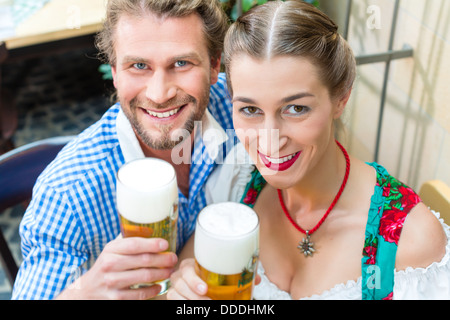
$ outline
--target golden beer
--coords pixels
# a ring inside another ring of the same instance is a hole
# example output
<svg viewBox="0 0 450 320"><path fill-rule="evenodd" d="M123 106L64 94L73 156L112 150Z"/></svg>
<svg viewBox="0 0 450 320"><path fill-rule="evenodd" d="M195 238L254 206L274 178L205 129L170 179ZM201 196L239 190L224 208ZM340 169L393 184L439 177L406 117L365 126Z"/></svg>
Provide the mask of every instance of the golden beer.
<svg viewBox="0 0 450 320"><path fill-rule="evenodd" d="M230 275L222 275L207 270L196 262L196 270L202 279L207 283L208 287L207 296L214 300L251 300L254 283L255 271L251 271L244 269L241 273Z"/></svg>
<svg viewBox="0 0 450 320"><path fill-rule="evenodd" d="M169 245L168 251L175 252L176 250L177 226L177 220L178 212L177 206L178 205L174 204L173 216L169 216L165 219L157 222L151 223L135 223L125 218L119 212L120 220L121 218L120 224L121 232L123 237L132 237L155 238L162 238L168 241Z"/></svg>
<svg viewBox="0 0 450 320"><path fill-rule="evenodd" d="M251 300L259 252L259 220L255 212L247 206L241 204L228 202L207 206L199 215L196 228L194 246L197 273L208 285L207 296L215 300Z"/></svg>
<svg viewBox="0 0 450 320"><path fill-rule="evenodd" d="M176 248L178 209L178 192L175 171L171 165L163 160L152 158L144 158L127 163L120 168L117 174L117 206L119 214L121 232L124 237L164 238L169 242L169 247L167 251L175 252ZM158 284L162 286L161 294L165 293L168 289L169 285L169 279L162 279L153 283L143 283L134 285L130 288L136 288Z"/></svg>

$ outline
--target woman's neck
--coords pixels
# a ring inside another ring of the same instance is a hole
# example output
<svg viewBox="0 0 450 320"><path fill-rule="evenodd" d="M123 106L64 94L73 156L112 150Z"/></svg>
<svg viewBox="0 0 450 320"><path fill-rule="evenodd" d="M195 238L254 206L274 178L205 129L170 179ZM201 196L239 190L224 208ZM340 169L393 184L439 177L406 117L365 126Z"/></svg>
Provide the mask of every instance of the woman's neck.
<svg viewBox="0 0 450 320"><path fill-rule="evenodd" d="M296 214L300 215L318 210L321 211L326 210L330 205L341 187L345 175L346 167L346 161L342 151L333 140L329 145L325 152L322 156L320 161L294 186L282 191L285 204L292 215Z"/></svg>

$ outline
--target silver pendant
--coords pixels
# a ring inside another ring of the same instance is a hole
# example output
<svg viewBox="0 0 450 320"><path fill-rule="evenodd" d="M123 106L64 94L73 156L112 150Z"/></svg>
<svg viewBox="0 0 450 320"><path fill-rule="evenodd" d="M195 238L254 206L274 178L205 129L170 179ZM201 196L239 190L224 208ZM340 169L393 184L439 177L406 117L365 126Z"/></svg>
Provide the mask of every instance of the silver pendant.
<svg viewBox="0 0 450 320"><path fill-rule="evenodd" d="M302 240L297 247L303 253L305 257L311 256L312 258L314 251L315 253L314 244L314 243L310 241L310 237L309 232L308 230L306 233L306 238L303 238Z"/></svg>

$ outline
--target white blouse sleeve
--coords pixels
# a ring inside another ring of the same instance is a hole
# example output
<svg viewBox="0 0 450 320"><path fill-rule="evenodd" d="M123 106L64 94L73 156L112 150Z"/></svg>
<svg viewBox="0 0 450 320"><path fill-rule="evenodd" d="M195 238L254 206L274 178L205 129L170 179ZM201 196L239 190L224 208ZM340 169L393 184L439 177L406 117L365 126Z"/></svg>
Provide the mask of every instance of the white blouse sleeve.
<svg viewBox="0 0 450 320"><path fill-rule="evenodd" d="M251 174L255 167L242 144L238 143L228 154L223 163L218 165L208 179L205 189L205 196L208 204L214 203L231 201L234 202L240 202L241 199L247 185L251 178Z"/></svg>
<svg viewBox="0 0 450 320"><path fill-rule="evenodd" d="M450 300L450 245L449 241L450 237L450 227L444 223L443 219L439 219L447 236L447 244L445 254L441 261L432 263L431 265L425 268L409 268L395 273L394 298L396 300ZM433 212L438 218L439 218L439 213Z"/></svg>

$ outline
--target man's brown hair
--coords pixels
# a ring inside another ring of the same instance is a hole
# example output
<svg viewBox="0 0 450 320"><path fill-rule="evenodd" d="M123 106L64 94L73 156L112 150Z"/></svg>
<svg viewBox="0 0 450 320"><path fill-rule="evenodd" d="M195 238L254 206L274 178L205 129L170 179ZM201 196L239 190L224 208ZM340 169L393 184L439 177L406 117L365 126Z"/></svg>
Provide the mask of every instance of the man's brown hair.
<svg viewBox="0 0 450 320"><path fill-rule="evenodd" d="M115 65L116 61L115 50L115 32L118 21L122 15L130 15L138 18L142 17L147 13L152 13L164 18L173 17L183 17L195 13L199 15L203 22L205 35L209 53L212 58L219 58L223 49L223 42L226 31L228 27L228 18L223 10L219 0L109 0L107 6L106 17L102 31L99 32L96 38L96 44L101 54L101 58L108 64Z"/></svg>

